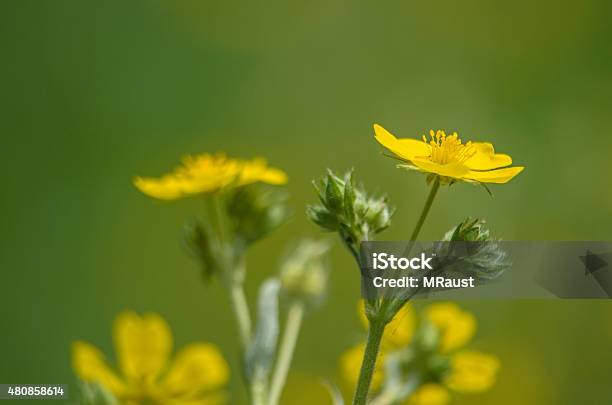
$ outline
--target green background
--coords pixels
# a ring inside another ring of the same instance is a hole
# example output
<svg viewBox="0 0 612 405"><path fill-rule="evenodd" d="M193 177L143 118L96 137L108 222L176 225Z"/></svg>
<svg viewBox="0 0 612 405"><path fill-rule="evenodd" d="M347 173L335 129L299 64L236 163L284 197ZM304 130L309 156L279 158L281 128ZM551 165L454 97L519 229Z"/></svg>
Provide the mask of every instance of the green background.
<svg viewBox="0 0 612 405"><path fill-rule="evenodd" d="M336 0L286 1L4 1L0 6L2 181L2 242L0 246L0 383L75 383L69 356L69 342L80 338L96 344L112 359L111 324L119 310L158 311L171 322L177 346L201 339L217 343L234 368L230 389L233 403L242 403L234 325L219 285L202 286L197 266L179 244L183 222L205 211L198 198L166 204L145 197L130 184L134 175L160 175L173 167L182 154L221 151L240 157L263 156L289 173L294 220L250 251L247 292L252 303L259 283L277 269L279 252L287 241L321 234L303 215L304 204L316 200L309 182L330 167L341 171L352 168L369 189L387 193L397 210L392 228L383 235L387 239L407 238L425 198L426 188L423 176L397 170L373 139L371 125L377 121L400 136L416 137L433 127L459 131L464 138L490 141L527 169L507 186L493 187L494 199L480 188L463 184L441 191L421 237L433 240L468 215L486 218L495 235L508 240L609 240L612 218L610 113L612 109L611 5L606 1L512 1L353 2ZM498 384L486 394L455 397L457 404L603 404L612 401L612 305L602 301L498 301L461 303L479 319L479 330L472 347L497 353L503 365ZM326 305L306 319L284 403L324 403L319 377L339 382L336 359L363 336L355 311L359 290L358 272L347 253L336 243L332 256L331 287Z"/></svg>

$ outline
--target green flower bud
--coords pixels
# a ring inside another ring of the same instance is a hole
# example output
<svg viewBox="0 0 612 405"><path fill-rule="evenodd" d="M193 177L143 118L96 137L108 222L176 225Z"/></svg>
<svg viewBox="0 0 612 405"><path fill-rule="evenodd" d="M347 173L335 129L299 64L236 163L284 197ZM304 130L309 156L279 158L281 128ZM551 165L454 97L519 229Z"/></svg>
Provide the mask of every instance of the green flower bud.
<svg viewBox="0 0 612 405"><path fill-rule="evenodd" d="M443 241L467 241L471 242L476 241L488 241L490 238L490 232L485 226L485 220L467 218L467 219L446 233L443 238Z"/></svg>
<svg viewBox="0 0 612 405"><path fill-rule="evenodd" d="M253 184L237 188L232 191L227 200L226 205L226 210L230 223L231 231L235 237L245 245L249 245L262 238L277 228L287 220L289 216L289 210L286 205L288 195L284 190L260 184Z"/></svg>
<svg viewBox="0 0 612 405"><path fill-rule="evenodd" d="M326 230L339 232L342 239L355 255L359 248L359 243L385 230L389 226L393 212L390 208L385 197L374 197L367 194L363 187L355 185L352 172L347 173L343 178L329 171L315 187L320 200L320 204L311 205L307 207L307 216L315 223Z"/></svg>
<svg viewBox="0 0 612 405"><path fill-rule="evenodd" d="M308 303L316 303L324 296L327 286L327 267L325 264L325 256L329 248L328 243L323 241L303 240L292 251L283 262L281 266L280 273L281 287L285 294L290 298L303 300Z"/></svg>
<svg viewBox="0 0 612 405"><path fill-rule="evenodd" d="M485 226L485 221L481 220L468 218L457 226L446 233L441 244L436 248L439 263L436 268L450 274L461 274L472 276L477 280L491 280L501 275L511 264L507 252L503 250L498 241L490 236L490 232Z"/></svg>

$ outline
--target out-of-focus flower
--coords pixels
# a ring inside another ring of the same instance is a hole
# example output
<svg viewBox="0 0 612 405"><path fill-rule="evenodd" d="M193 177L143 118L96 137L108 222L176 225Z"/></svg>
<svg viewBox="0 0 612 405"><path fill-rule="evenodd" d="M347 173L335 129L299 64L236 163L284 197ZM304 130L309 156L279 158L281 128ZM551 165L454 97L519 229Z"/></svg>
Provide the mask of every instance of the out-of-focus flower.
<svg viewBox="0 0 612 405"><path fill-rule="evenodd" d="M407 405L445 405L449 403L451 398L449 392L444 387L439 384L433 383L426 383L419 388L405 403Z"/></svg>
<svg viewBox="0 0 612 405"><path fill-rule="evenodd" d="M371 388L374 392L381 386L384 376L384 359L386 353L409 345L412 339L416 324L416 315L411 305L404 305L387 325L385 329L381 343L381 347L372 382ZM340 360L340 364L341 372L345 380L352 386L356 385L365 349L365 345L361 343L344 352ZM367 329L369 325L365 312L364 301L359 301L358 314L364 329Z"/></svg>
<svg viewBox="0 0 612 405"><path fill-rule="evenodd" d="M127 311L118 315L114 324L113 332L120 375L110 368L100 350L87 342L75 341L72 345L72 362L75 372L80 379L86 382L98 383L108 390L123 404L216 404L225 402L225 395L222 389L229 379L229 367L216 346L203 342L190 344L178 352L171 363L169 363L173 342L171 331L164 319L156 314L147 314L142 317L131 311Z"/></svg>
<svg viewBox="0 0 612 405"><path fill-rule="evenodd" d="M500 364L495 356L471 350L459 350L471 340L476 330L476 320L472 314L461 309L458 305L447 301L426 306L419 318L411 305L405 305L388 325L384 333L373 379L372 392L384 390L387 378L385 365L386 359L395 356L400 359L398 373L408 373L412 376L418 376L421 385L402 403L408 405L447 405L450 401L450 390L463 393L475 393L488 390L495 382ZM340 371L345 380L352 386L356 384L365 346L360 343L343 354L340 360ZM366 328L368 324L362 304L359 305L359 316Z"/></svg>
<svg viewBox="0 0 612 405"><path fill-rule="evenodd" d="M520 166L509 167L512 163L511 157L505 154L496 154L491 143L481 142L468 142L463 144L457 133L447 136L443 130L431 131L429 141L424 135L422 140L406 138L398 139L381 126L375 123L374 128L376 140L403 162L402 167L416 170L440 177L442 184L447 184L457 181L484 183L506 183L521 172L525 168Z"/></svg>
<svg viewBox="0 0 612 405"><path fill-rule="evenodd" d="M163 200L173 200L194 195L212 193L229 186L239 186L259 182L277 185L287 183L287 175L280 169L269 167L264 159L260 158L245 160L228 158L224 153L204 154L183 157L182 164L175 168L173 172L159 178L143 177L136 177L133 184L145 194L151 197Z"/></svg>
<svg viewBox="0 0 612 405"><path fill-rule="evenodd" d="M428 306L425 311L425 316L437 329L439 333L439 350L443 353L449 353L467 344L472 338L476 330L476 319L471 313L464 311L456 304L449 302L438 303Z"/></svg>
<svg viewBox="0 0 612 405"><path fill-rule="evenodd" d="M467 393L487 391L495 382L495 378L500 366L497 358L489 354L473 351L464 350L454 354L451 358L451 372L444 380L445 384L454 391Z"/></svg>
<svg viewBox="0 0 612 405"><path fill-rule="evenodd" d="M391 321L387 325L384 332L381 344L383 349L395 349L403 347L411 343L417 324L417 317L414 309L412 305L406 304L400 308ZM359 317L365 330L369 327L369 323L365 311L364 301L363 300L359 302L358 312Z"/></svg>

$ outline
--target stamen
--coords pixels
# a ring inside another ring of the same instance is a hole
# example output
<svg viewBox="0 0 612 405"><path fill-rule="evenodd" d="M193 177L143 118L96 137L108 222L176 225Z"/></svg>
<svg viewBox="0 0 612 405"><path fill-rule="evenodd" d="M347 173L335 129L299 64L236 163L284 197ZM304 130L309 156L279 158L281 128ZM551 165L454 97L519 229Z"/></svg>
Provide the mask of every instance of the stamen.
<svg viewBox="0 0 612 405"><path fill-rule="evenodd" d="M428 143L426 136L423 136L423 141L431 146L431 151L430 160L440 164L457 163L461 164L476 154L476 150L473 146L471 141L469 141L464 145L457 132L453 132L452 134L447 136L444 130L430 130L429 134L431 139Z"/></svg>

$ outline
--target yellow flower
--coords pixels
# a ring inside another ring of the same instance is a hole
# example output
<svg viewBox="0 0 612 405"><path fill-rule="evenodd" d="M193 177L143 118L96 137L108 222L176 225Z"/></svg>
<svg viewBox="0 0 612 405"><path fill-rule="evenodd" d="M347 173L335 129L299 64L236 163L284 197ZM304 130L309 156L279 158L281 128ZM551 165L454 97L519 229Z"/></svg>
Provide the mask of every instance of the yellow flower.
<svg viewBox="0 0 612 405"><path fill-rule="evenodd" d="M405 167L440 176L443 183L458 181L485 183L506 183L521 172L525 168L520 166L509 167L512 163L511 156L495 153L492 143L476 142L463 143L456 133L447 136L443 130L430 131L430 141L424 135L422 140L406 138L398 139L381 126L375 123L374 128L376 140L405 163Z"/></svg>
<svg viewBox="0 0 612 405"><path fill-rule="evenodd" d="M496 375L500 366L498 359L494 356L476 351L462 351L455 354L451 357L451 371L444 381L446 385L454 391L466 393L472 393L486 391L495 383Z"/></svg>
<svg viewBox="0 0 612 405"><path fill-rule="evenodd" d="M450 395L446 389L442 385L434 383L426 383L419 387L415 393L404 403L407 405L447 405L450 401Z"/></svg>
<svg viewBox="0 0 612 405"><path fill-rule="evenodd" d="M440 336L440 345L439 350L443 353L448 353L462 347L470 341L476 330L476 319L472 314L462 310L458 305L450 302L446 303L438 303L428 306L425 311L426 318L438 329Z"/></svg>
<svg viewBox="0 0 612 405"><path fill-rule="evenodd" d="M87 342L77 341L72 343L72 361L75 372L80 379L87 382L97 382L114 394L121 403L133 405L140 404L205 405L222 403L226 400L222 388L229 378L229 368L216 346L204 342L192 343L178 352L172 362L168 364L172 349L173 341L170 329L164 319L156 314L147 314L142 317L131 311L127 311L118 315L114 323L113 334L119 368L121 376L114 372L107 364L101 351Z"/></svg>
<svg viewBox="0 0 612 405"><path fill-rule="evenodd" d="M447 370L432 381L425 382L405 401L405 405L447 405L450 401L450 394L448 390L465 393L474 393L488 390L495 382L500 365L498 359L492 355L470 350L457 351L472 339L476 330L476 320L473 315L451 302L441 302L429 305L423 311L423 317L435 327L439 335L439 343L435 356L442 356L447 359L449 366ZM418 321L414 308L410 305L404 305L385 329L373 378L371 389L374 393L381 388L385 379L384 366L385 358L390 352L403 349L411 345ZM356 385L365 348L364 344L359 344L345 352L340 359L340 371L345 380L352 386ZM364 327L369 327L362 300L358 308L359 316Z"/></svg>
<svg viewBox="0 0 612 405"><path fill-rule="evenodd" d="M390 322L386 326L381 343L384 349L395 349L406 346L411 342L417 322L416 315L412 306L408 304L406 304L398 311ZM359 303L358 311L359 317L364 328L368 330L369 324L365 312L365 305L363 299Z"/></svg>
<svg viewBox="0 0 612 405"><path fill-rule="evenodd" d="M183 158L181 166L176 167L172 173L164 175L160 178L138 177L134 178L134 185L141 191L151 197L164 200L173 200L194 195L212 193L230 186L240 186L258 182L279 185L287 182L287 175L282 170L270 167L264 159L256 158L251 160L231 159L220 153L215 155L203 154L195 156L187 156Z"/></svg>
<svg viewBox="0 0 612 405"><path fill-rule="evenodd" d="M411 305L404 305L387 325L382 338L381 346L377 360L371 386L371 390L376 391L380 387L384 378L384 364L386 352L392 351L408 345L412 339L416 323L416 316ZM359 344L344 352L339 361L341 375L350 386L356 386L365 349L365 344ZM366 330L369 324L365 314L364 300L361 300L358 305L358 313L362 324Z"/></svg>

